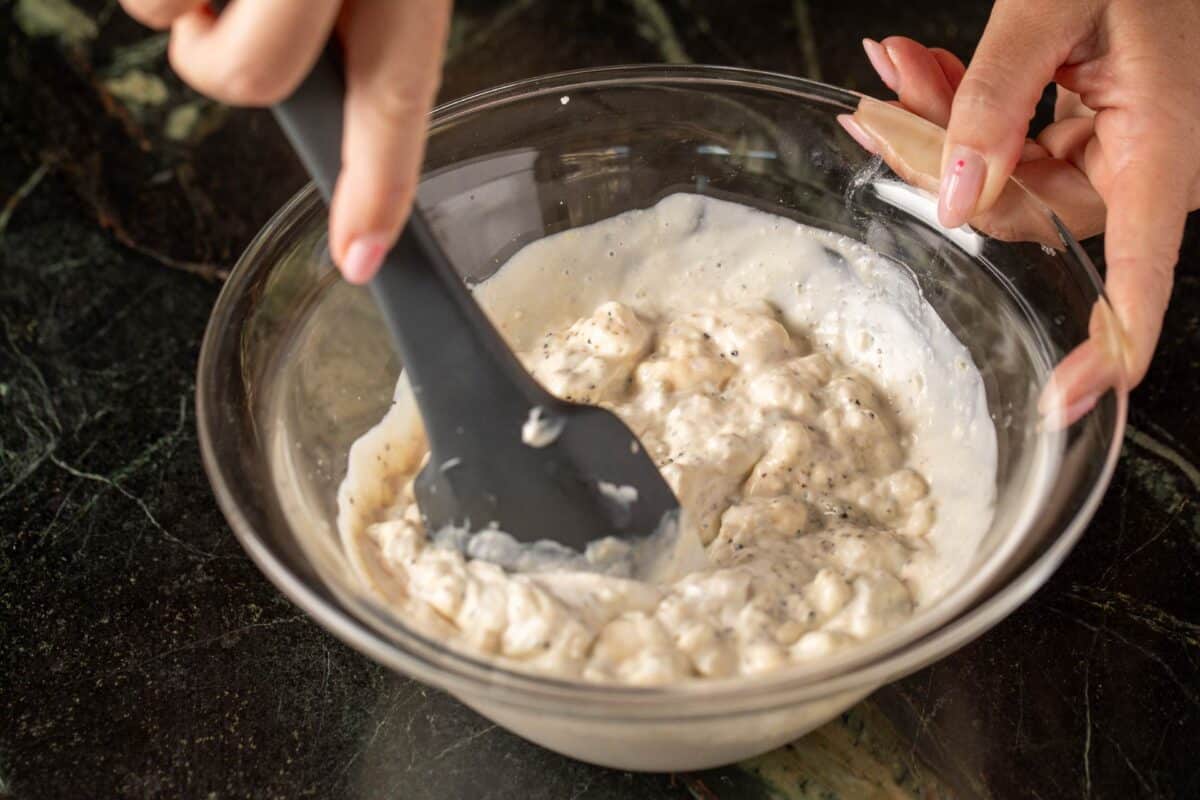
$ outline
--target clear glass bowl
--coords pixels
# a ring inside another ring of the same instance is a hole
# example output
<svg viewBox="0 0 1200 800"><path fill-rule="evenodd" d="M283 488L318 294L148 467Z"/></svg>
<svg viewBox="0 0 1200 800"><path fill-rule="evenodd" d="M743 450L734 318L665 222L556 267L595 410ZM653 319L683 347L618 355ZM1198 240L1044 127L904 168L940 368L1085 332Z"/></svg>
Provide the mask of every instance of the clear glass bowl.
<svg viewBox="0 0 1200 800"><path fill-rule="evenodd" d="M465 655L420 635L365 592L350 570L335 530L336 499L350 445L388 409L400 366L366 292L340 282L325 252L325 208L309 186L275 216L243 255L216 303L200 356L197 405L201 450L218 502L248 552L273 583L335 635L392 668L444 689L517 734L582 760L626 769L681 770L713 766L766 751L820 725L883 684L923 667L984 633L1042 585L1080 537L1111 476L1124 428L1127 395L1110 391L1087 416L1063 431L1041 426L1035 404L1055 362L1087 337L1094 306L1105 304L1100 279L1082 251L1044 207L1022 189L1017 199L1032 241L1001 241L966 228L948 232L935 222L933 198L903 182L844 134L834 119L863 100L850 92L786 76L728 68L655 66L588 70L529 80L455 101L435 110L419 200L468 282L484 280L524 243L652 203L680 190L733 200L852 237L907 266L923 294L968 349L984 378L999 445L996 517L965 580L899 629L813 665L795 665L756 679L697 681L658 689L582 684L516 672Z"/></svg>

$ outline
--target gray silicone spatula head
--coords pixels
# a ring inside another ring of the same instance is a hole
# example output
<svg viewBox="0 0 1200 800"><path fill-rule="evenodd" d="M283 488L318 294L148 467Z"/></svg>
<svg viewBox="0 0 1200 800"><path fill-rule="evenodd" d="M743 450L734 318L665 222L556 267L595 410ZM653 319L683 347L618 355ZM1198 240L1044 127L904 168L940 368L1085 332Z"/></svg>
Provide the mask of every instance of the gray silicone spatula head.
<svg viewBox="0 0 1200 800"><path fill-rule="evenodd" d="M552 403L538 409L545 426L562 427L554 441L535 447L523 442L511 415L459 435L430 437L434 444L430 459L415 481L415 492L426 526L432 530L456 528L474 531L493 525L523 542L554 541L583 552L591 542L622 534L649 534L672 518L677 505L674 495L627 427L609 411L594 407ZM473 440L468 446L457 441L468 436Z"/></svg>
<svg viewBox="0 0 1200 800"><path fill-rule="evenodd" d="M549 540L583 552L591 542L615 535L644 537L678 514L678 503L668 485L629 429L609 411L559 402L540 387L523 368L458 277L418 209L372 282L370 287L394 337L425 425L432 456L416 480L416 495L428 530L497 528L526 544ZM344 83L339 60L331 45L293 95L273 110L315 181L328 198L340 166ZM532 414L542 416L541 436L526 442L521 430Z"/></svg>
<svg viewBox="0 0 1200 800"><path fill-rule="evenodd" d="M415 482L415 494L428 530L497 528L526 544L549 540L582 552L590 543L612 535L650 535L678 512L677 500L657 468L628 427L608 410L559 401L534 381L496 331L451 266L420 212L416 212L370 286L395 338L424 423L431 454Z"/></svg>

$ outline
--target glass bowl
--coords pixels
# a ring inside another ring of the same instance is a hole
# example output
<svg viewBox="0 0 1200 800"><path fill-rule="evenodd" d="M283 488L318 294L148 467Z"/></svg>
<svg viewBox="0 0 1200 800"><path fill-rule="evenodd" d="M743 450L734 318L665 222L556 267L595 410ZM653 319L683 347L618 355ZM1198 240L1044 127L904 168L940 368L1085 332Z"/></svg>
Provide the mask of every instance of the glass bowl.
<svg viewBox="0 0 1200 800"><path fill-rule="evenodd" d="M877 688L946 655L995 625L1044 583L1081 535L1111 476L1122 436L1127 397L1111 391L1086 416L1066 429L1041 424L1036 402L1058 360L1087 337L1093 310L1106 308L1099 275L1067 232L1033 196L1015 188L1029 240L938 226L931 196L906 184L842 132L834 117L869 101L844 90L782 75L730 68L653 66L587 70L528 80L449 103L434 112L419 200L466 281L484 280L525 243L650 204L680 190L733 200L851 237L906 266L924 297L969 350L984 379L998 444L997 513L966 576L941 599L893 631L816 663L793 665L754 679L705 680L651 689L589 684L513 671L458 652L413 630L365 590L348 564L335 528L337 488L345 475L348 447L389 408L400 366L366 292L339 281L325 250L325 210L311 185L280 210L242 256L217 301L202 345L197 386L197 414L203 458L219 504L250 556L281 590L335 635L381 663L449 692L487 717L546 747L593 763L634 770L691 770L726 763L769 750L829 720Z"/></svg>

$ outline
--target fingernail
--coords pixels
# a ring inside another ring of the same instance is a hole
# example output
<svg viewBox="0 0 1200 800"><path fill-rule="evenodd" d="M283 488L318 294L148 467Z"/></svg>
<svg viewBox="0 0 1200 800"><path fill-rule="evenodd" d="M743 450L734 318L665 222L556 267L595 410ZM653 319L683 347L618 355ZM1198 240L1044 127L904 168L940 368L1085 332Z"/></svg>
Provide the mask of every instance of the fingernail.
<svg viewBox="0 0 1200 800"><path fill-rule="evenodd" d="M980 196L986 175L986 162L980 154L965 146L957 145L952 149L943 174L939 192L938 215L941 224L948 228L956 228L966 223L972 214Z"/></svg>
<svg viewBox="0 0 1200 800"><path fill-rule="evenodd" d="M378 269L387 251L387 242L384 237L377 235L365 235L359 237L352 242L347 251L341 266L341 270L345 279L354 284L361 284L367 282Z"/></svg>
<svg viewBox="0 0 1200 800"><path fill-rule="evenodd" d="M878 149L875 139L867 132L861 126L850 114L842 114L837 116L837 120L846 132L861 146L870 153L874 154L878 154Z"/></svg>
<svg viewBox="0 0 1200 800"><path fill-rule="evenodd" d="M886 86L899 95L900 80L899 74L885 46L871 38L865 38L862 43L863 47L870 62Z"/></svg>

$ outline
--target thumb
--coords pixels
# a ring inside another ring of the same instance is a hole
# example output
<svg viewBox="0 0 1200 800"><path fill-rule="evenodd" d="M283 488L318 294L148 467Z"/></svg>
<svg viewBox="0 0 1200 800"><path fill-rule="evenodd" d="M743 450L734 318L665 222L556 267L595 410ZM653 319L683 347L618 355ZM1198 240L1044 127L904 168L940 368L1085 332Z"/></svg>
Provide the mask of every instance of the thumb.
<svg viewBox="0 0 1200 800"><path fill-rule="evenodd" d="M371 279L399 235L413 203L422 165L427 118L438 88L446 32L448 27L450 0L408 0L402 1L344 3L339 28L345 44L346 114L341 170L331 206L330 248L347 281L362 284Z"/></svg>
<svg viewBox="0 0 1200 800"><path fill-rule="evenodd" d="M1069 56L1080 23L1068 15L1049 11L1046 4L1013 0L997 0L978 47L955 94L942 155L938 215L943 225L957 228L977 213L986 210L995 202L1019 160L1028 131L1028 127L1044 88L1052 81L1055 71Z"/></svg>

